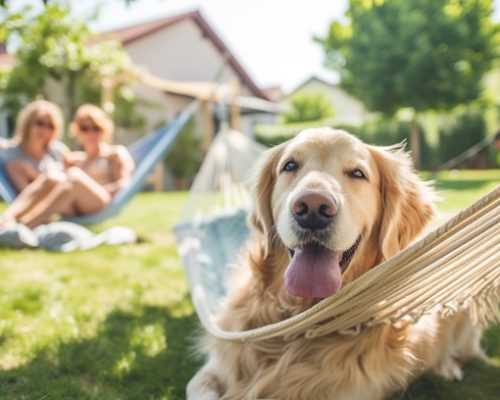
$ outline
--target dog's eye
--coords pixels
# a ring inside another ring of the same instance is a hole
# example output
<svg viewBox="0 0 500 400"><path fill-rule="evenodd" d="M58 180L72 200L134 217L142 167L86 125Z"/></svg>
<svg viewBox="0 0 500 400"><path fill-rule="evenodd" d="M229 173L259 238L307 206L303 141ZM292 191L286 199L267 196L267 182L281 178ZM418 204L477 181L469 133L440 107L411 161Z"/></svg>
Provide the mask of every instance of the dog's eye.
<svg viewBox="0 0 500 400"><path fill-rule="evenodd" d="M289 172L294 171L298 169L299 165L296 161L295 161L292 160L285 163L282 169L282 171L285 171Z"/></svg>
<svg viewBox="0 0 500 400"><path fill-rule="evenodd" d="M354 169L350 171L349 171L347 175L352 178L357 179L367 179L363 171L359 169Z"/></svg>

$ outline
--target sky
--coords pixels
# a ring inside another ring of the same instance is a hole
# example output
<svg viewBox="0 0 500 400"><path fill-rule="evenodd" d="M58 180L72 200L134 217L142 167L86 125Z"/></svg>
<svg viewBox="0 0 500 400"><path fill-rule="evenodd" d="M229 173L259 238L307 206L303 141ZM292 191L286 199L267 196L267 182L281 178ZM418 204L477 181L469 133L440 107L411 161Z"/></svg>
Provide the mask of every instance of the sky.
<svg viewBox="0 0 500 400"><path fill-rule="evenodd" d="M107 0L101 7L99 20L92 26L99 30L106 30L185 11L199 9L212 27L219 35L256 83L261 87L280 86L286 91L291 90L313 75L317 75L334 82L336 74L322 67L324 56L321 46L313 42L312 37L316 35L326 36L331 20L342 18L346 8L347 0L159 0L138 0L127 7L122 0ZM79 15L89 15L100 1L88 0L84 2L75 3Z"/></svg>
<svg viewBox="0 0 500 400"><path fill-rule="evenodd" d="M195 9L199 9L212 27L219 35L256 83L261 87L280 86L286 92L292 90L311 76L316 75L334 83L337 79L336 74L324 68L324 53L321 47L312 40L313 36L325 36L331 20L343 18L349 0L137 0L127 7L124 0L70 0L74 13L83 18L90 17L96 9L100 9L99 18L90 24L95 30L104 31ZM500 22L500 0L494 0L494 19ZM34 0L18 0L18 4L32 2Z"/></svg>

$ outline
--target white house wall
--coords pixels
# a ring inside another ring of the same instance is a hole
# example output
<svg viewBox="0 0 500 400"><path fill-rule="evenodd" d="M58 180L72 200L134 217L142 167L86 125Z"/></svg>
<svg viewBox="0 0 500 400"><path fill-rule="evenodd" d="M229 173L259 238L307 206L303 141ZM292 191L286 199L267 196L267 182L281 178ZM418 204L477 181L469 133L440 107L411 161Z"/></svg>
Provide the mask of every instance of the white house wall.
<svg viewBox="0 0 500 400"><path fill-rule="evenodd" d="M305 84L300 88L289 96L288 98L299 92L321 92L325 94L334 108L335 117L342 123L357 125L361 124L366 120L367 114L363 104L341 89L331 85L328 85L320 81L313 79Z"/></svg>
<svg viewBox="0 0 500 400"><path fill-rule="evenodd" d="M145 66L146 70L153 75L164 79L180 81L214 81L219 73L223 63L222 55L209 38L203 36L202 30L191 20L182 21L136 40L125 47L135 64ZM134 88L138 96L155 104L156 108L141 107L140 111L145 115L149 129L153 128L163 121L172 119L190 100L179 96L167 95L156 89L138 83ZM240 78L228 64L222 74L220 81L229 83ZM251 116L243 116L241 121L242 129L252 127ZM249 88L245 86L240 87L241 94L251 95ZM197 117L201 122L201 115Z"/></svg>

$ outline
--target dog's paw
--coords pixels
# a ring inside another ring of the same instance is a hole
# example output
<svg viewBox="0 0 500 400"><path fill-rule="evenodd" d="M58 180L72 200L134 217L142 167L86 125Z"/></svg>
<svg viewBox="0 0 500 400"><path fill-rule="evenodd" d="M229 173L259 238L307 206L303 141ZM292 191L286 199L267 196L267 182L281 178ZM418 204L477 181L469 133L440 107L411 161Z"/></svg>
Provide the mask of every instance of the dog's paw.
<svg viewBox="0 0 500 400"><path fill-rule="evenodd" d="M187 400L219 400L221 391L221 385L216 376L206 371L201 371L193 377L188 384L186 390Z"/></svg>
<svg viewBox="0 0 500 400"><path fill-rule="evenodd" d="M435 372L446 379L451 380L463 380L463 372L460 365L457 361L452 358L448 358L440 363L440 365L436 366L434 369Z"/></svg>

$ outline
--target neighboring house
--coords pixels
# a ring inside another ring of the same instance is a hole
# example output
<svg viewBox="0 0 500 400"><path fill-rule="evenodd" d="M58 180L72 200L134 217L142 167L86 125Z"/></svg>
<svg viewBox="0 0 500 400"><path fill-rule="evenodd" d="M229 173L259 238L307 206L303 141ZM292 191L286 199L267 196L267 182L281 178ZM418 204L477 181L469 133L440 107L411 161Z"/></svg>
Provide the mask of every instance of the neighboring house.
<svg viewBox="0 0 500 400"><path fill-rule="evenodd" d="M320 92L324 93L330 101L334 111L334 117L338 124L343 125L350 125L357 126L363 124L369 115L363 104L358 100L350 95L338 86L315 76L313 76L301 84L285 96L285 102L299 92L315 93Z"/></svg>
<svg viewBox="0 0 500 400"><path fill-rule="evenodd" d="M261 112L267 109L272 115L277 112L277 106L271 103L266 95L256 84L200 12L197 10L107 32L100 35L99 39L113 39L121 42L135 64L143 67L153 76L171 81L182 82L221 82L237 88L240 95L257 98L261 111L252 110L243 108L239 122L239 129L250 135L253 124L262 120L269 121L269 113ZM141 109L147 120L148 128L151 129L172 118L191 101L190 97L166 92L139 83L134 86L138 96L151 102L154 106ZM214 114L211 127L207 122L206 110L200 110L198 117L199 126L206 130L216 130L218 125ZM209 137L214 132L208 132Z"/></svg>

